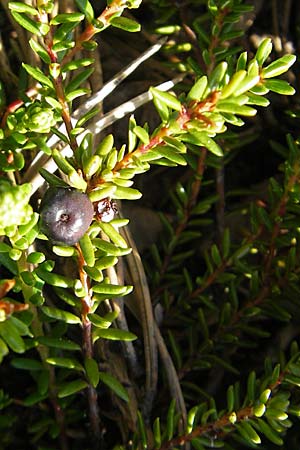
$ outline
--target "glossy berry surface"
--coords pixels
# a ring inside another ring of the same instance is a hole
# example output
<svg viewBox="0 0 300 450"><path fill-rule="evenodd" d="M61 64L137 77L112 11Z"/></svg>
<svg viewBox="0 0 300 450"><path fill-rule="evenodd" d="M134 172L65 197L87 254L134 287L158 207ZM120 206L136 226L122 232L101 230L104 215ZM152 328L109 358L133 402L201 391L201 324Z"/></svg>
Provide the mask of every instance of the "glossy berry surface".
<svg viewBox="0 0 300 450"><path fill-rule="evenodd" d="M89 198L86 194L73 189L65 188L56 188L52 187L48 189L43 198L40 206L41 230L49 239L55 243L60 243L68 245L72 245L78 242L85 233L92 221L94 212L93 205Z"/></svg>

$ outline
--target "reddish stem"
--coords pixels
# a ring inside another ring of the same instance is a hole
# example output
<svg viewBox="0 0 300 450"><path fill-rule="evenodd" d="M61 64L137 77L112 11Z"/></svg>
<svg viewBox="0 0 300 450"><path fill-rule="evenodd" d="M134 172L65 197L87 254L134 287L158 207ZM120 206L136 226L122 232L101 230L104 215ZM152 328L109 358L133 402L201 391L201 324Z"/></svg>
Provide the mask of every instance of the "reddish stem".
<svg viewBox="0 0 300 450"><path fill-rule="evenodd" d="M84 42L87 42L92 39L94 35L98 33L104 28L109 27L109 20L115 15L120 15L126 7L126 1L122 0L114 0L110 5L106 7L102 13L100 14L96 20L102 25L102 28L95 27L92 23L88 24L86 28L76 40L75 45L67 55L63 58L62 65L65 64L73 58L74 54L82 49Z"/></svg>

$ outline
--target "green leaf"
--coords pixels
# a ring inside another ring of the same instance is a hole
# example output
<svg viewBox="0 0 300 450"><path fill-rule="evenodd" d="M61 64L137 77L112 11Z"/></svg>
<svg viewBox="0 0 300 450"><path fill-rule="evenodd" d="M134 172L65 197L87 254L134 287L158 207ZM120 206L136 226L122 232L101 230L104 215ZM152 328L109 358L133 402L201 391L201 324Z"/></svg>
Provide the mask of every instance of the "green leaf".
<svg viewBox="0 0 300 450"><path fill-rule="evenodd" d="M3 339L0 338L0 363L1 363L3 359L9 352L9 350L6 344L3 340Z"/></svg>
<svg viewBox="0 0 300 450"><path fill-rule="evenodd" d="M53 253L54 253L59 256L65 257L69 257L73 256L76 252L75 247L54 245L52 248Z"/></svg>
<svg viewBox="0 0 300 450"><path fill-rule="evenodd" d="M38 81L43 85L45 85L52 89L54 88L53 85L53 84L49 77L46 76L39 68L35 68L27 64L23 63L22 64L23 68L24 67L28 74Z"/></svg>
<svg viewBox="0 0 300 450"><path fill-rule="evenodd" d="M118 186L117 187L112 197L112 198L116 199L135 200L139 199L142 197L142 193L136 189L128 187Z"/></svg>
<svg viewBox="0 0 300 450"><path fill-rule="evenodd" d="M9 252L12 248L11 246L3 242L0 242L0 253L4 253Z"/></svg>
<svg viewBox="0 0 300 450"><path fill-rule="evenodd" d="M69 312L58 309L59 308L43 306L42 310L45 315L51 318L62 321L69 324L80 324L81 322L80 318L73 314Z"/></svg>
<svg viewBox="0 0 300 450"><path fill-rule="evenodd" d="M55 292L58 296L61 299L67 304L73 307L79 307L79 309L81 305L79 300L74 294L67 290L63 288L58 288L54 287L54 290Z"/></svg>
<svg viewBox="0 0 300 450"><path fill-rule="evenodd" d="M133 131L137 136L144 144L148 144L149 142L149 135L147 131L143 128L140 126L135 126L133 129Z"/></svg>
<svg viewBox="0 0 300 450"><path fill-rule="evenodd" d="M12 11L11 13L16 22L28 31L39 36L43 35L42 34L39 25L35 21L23 14L21 14L15 11Z"/></svg>
<svg viewBox="0 0 300 450"><path fill-rule="evenodd" d="M280 437L274 429L272 429L270 425L266 423L263 419L257 418L257 423L259 428L264 435L273 443L280 446L284 444L283 440Z"/></svg>
<svg viewBox="0 0 300 450"><path fill-rule="evenodd" d="M144 162L148 162L157 160L161 158L162 157L160 153L157 151L156 150L156 146L154 150L149 150L144 153L141 154L141 156L139 156L139 161ZM160 145L159 148L161 148Z"/></svg>
<svg viewBox="0 0 300 450"><path fill-rule="evenodd" d="M58 396L59 398L63 398L74 394L88 387L88 383L83 380L79 379L68 383L66 383L60 387L59 386L58 392Z"/></svg>
<svg viewBox="0 0 300 450"><path fill-rule="evenodd" d="M45 270L40 266L33 271L38 275L39 279L40 278L48 284L54 286L58 287L67 288L73 287L74 283L74 280L68 278L62 275L54 273L48 272L50 271Z"/></svg>
<svg viewBox="0 0 300 450"><path fill-rule="evenodd" d="M260 95L257 95L251 92L247 92L248 100L247 104L249 105L253 105L258 106L265 107L269 106L270 102L268 99Z"/></svg>
<svg viewBox="0 0 300 450"><path fill-rule="evenodd" d="M51 59L45 48L35 40L31 38L29 41L29 44L33 51L37 53L42 60L47 64L49 64L51 63Z"/></svg>
<svg viewBox="0 0 300 450"><path fill-rule="evenodd" d="M147 433L145 423L142 416L141 412L138 409L137 414L137 422L138 432L138 436L141 446L142 449L147 450L148 448L147 437Z"/></svg>
<svg viewBox="0 0 300 450"><path fill-rule="evenodd" d="M253 408L253 412L256 417L261 417L265 414L266 408L266 406L262 403L259 404L254 406Z"/></svg>
<svg viewBox="0 0 300 450"><path fill-rule="evenodd" d="M116 149L112 149L112 150L107 157L105 162L106 168L106 170L113 170L116 164L117 164L118 152Z"/></svg>
<svg viewBox="0 0 300 450"><path fill-rule="evenodd" d="M103 232L110 238L113 243L119 247L124 248L128 248L127 243L123 237L122 237L111 223L99 222L99 224Z"/></svg>
<svg viewBox="0 0 300 450"><path fill-rule="evenodd" d="M248 398L251 403L254 402L255 398L256 384L256 375L255 371L253 371L249 374L247 382L247 394Z"/></svg>
<svg viewBox="0 0 300 450"><path fill-rule="evenodd" d="M106 315L105 317L102 317L94 313L88 314L88 317L93 324L95 326L99 328L105 329L109 328L118 315L118 314L114 312L115 313L107 313L111 315L110 316Z"/></svg>
<svg viewBox="0 0 300 450"><path fill-rule="evenodd" d="M84 266L84 270L91 279L98 282L102 282L104 277L101 271L94 267Z"/></svg>
<svg viewBox="0 0 300 450"><path fill-rule="evenodd" d="M106 198L107 197L112 197L117 188L117 186L112 184L108 186L103 188L98 188L90 192L89 193L89 197L92 202L96 202Z"/></svg>
<svg viewBox="0 0 300 450"><path fill-rule="evenodd" d="M206 319L202 308L199 308L197 312L197 317L198 317L201 334L202 334L205 340L208 340L209 338L209 330L207 325L207 321Z"/></svg>
<svg viewBox="0 0 300 450"><path fill-rule="evenodd" d="M100 372L99 375L100 381L104 383L106 385L117 395L123 400L126 402L129 402L129 399L128 394L126 390L120 382L114 377L110 374L108 373Z"/></svg>
<svg viewBox="0 0 300 450"><path fill-rule="evenodd" d="M266 409L266 413L265 416L269 419L274 419L279 421L283 421L288 419L288 415L284 410L275 408L269 407Z"/></svg>
<svg viewBox="0 0 300 450"><path fill-rule="evenodd" d="M183 135L182 140L186 141L199 146L203 146L205 147L211 152L217 156L223 156L223 153L221 149L217 143L212 139L204 132L200 132L194 131L192 134L191 131L188 135Z"/></svg>
<svg viewBox="0 0 300 450"><path fill-rule="evenodd" d="M73 358L57 357L49 357L45 360L48 364L57 366L65 368L72 369L80 371L84 371L83 367L77 360Z"/></svg>
<svg viewBox="0 0 300 450"><path fill-rule="evenodd" d="M18 333L22 336L28 336L33 337L32 333L31 332L28 327L28 325L18 318L16 316L12 315L13 316L10 316L9 320L16 329Z"/></svg>
<svg viewBox="0 0 300 450"><path fill-rule="evenodd" d="M94 59L92 58L79 58L81 59L74 60L67 63L61 67L61 71L63 72L67 72L72 70L76 70L79 68L88 66L94 63Z"/></svg>
<svg viewBox="0 0 300 450"><path fill-rule="evenodd" d="M242 52L239 57L236 66L236 71L245 70L246 68L248 55L246 51L244 52Z"/></svg>
<svg viewBox="0 0 300 450"><path fill-rule="evenodd" d="M95 257L94 248L92 244L91 240L88 234L87 233L79 240L81 250L85 261L88 266L93 267L95 263Z"/></svg>
<svg viewBox="0 0 300 450"><path fill-rule="evenodd" d="M44 367L43 367L42 363L34 359L26 358L13 358L11 361L11 365L15 368L25 370L34 371L38 371L43 370Z"/></svg>
<svg viewBox="0 0 300 450"><path fill-rule="evenodd" d="M66 95L66 100L67 102L71 102L75 99L81 96L82 96L86 95L90 93L90 89L86 88L82 88L72 91Z"/></svg>
<svg viewBox="0 0 300 450"><path fill-rule="evenodd" d="M260 395L260 401L264 404L268 401L272 393L273 392L269 389L265 389Z"/></svg>
<svg viewBox="0 0 300 450"><path fill-rule="evenodd" d="M260 67L262 66L267 59L270 54L272 50L272 42L270 38L266 38L262 40L257 50L255 57Z"/></svg>
<svg viewBox="0 0 300 450"><path fill-rule="evenodd" d="M95 154L102 156L108 155L111 151L113 147L114 143L114 138L112 134L109 134L103 139L96 149Z"/></svg>
<svg viewBox="0 0 300 450"><path fill-rule="evenodd" d="M296 56L294 55L285 55L270 64L262 70L261 75L263 79L269 78L276 77L284 73L294 64L296 60Z"/></svg>
<svg viewBox="0 0 300 450"><path fill-rule="evenodd" d="M159 449L161 447L162 443L161 428L160 423L160 419L161 418L157 417L154 422L153 427L154 446L155 449ZM187 429L187 433L188 433L193 430L190 430L189 432L189 428ZM188 423L190 423L189 420Z"/></svg>
<svg viewBox="0 0 300 450"><path fill-rule="evenodd" d="M102 158L98 155L93 155L88 161L85 165L84 170L86 177L86 178L91 179L94 174L99 170L101 169Z"/></svg>
<svg viewBox="0 0 300 450"><path fill-rule="evenodd" d="M74 342L66 339L45 336L41 336L37 338L37 341L41 344L50 347L67 350L75 351L77 350L81 350L80 346Z"/></svg>
<svg viewBox="0 0 300 450"><path fill-rule="evenodd" d="M219 251L218 246L216 244L212 244L211 249L211 254L213 262L217 265L215 266L220 266L222 263L222 258Z"/></svg>
<svg viewBox="0 0 300 450"><path fill-rule="evenodd" d="M93 340L94 342L100 338L112 340L125 341L132 341L138 338L137 337L137 336L130 332L126 330L117 329L115 328L103 329L97 328L93 333Z"/></svg>
<svg viewBox="0 0 300 450"><path fill-rule="evenodd" d="M165 103L161 101L156 97L153 98L153 103L161 119L162 123L167 123L169 119L170 115L170 112L168 107ZM129 134L130 136L130 131Z"/></svg>
<svg viewBox="0 0 300 450"><path fill-rule="evenodd" d="M95 106L80 117L76 124L76 127L82 127L87 121L91 119L98 114L100 114L101 110L102 109L98 106ZM94 155L97 156L99 155Z"/></svg>
<svg viewBox="0 0 300 450"><path fill-rule="evenodd" d="M289 374L287 375L286 375L284 379L285 379L286 382L296 386L300 387L300 377L298 376L293 375Z"/></svg>
<svg viewBox="0 0 300 450"><path fill-rule="evenodd" d="M174 148L167 145L163 146L155 147L155 150L161 155L167 159L179 165L186 165L187 163L186 159L182 155L177 152L176 152L175 148Z"/></svg>
<svg viewBox="0 0 300 450"><path fill-rule="evenodd" d="M117 264L118 260L119 259L115 256L105 256L101 258L98 258L95 265L95 266L98 270L102 270L108 268L108 267L112 267Z"/></svg>
<svg viewBox="0 0 300 450"><path fill-rule="evenodd" d="M77 189L85 191L86 189L87 184L85 180L79 175L75 169L61 154L58 149L54 149L52 153L52 156L55 162L59 169L67 175L72 186L77 188Z"/></svg>
<svg viewBox="0 0 300 450"><path fill-rule="evenodd" d="M255 76L251 75L247 75L236 89L233 95L236 97L240 96L245 93L246 93L251 89L257 85L259 83L260 79L259 75Z"/></svg>
<svg viewBox="0 0 300 450"><path fill-rule="evenodd" d="M120 177L115 177L114 180L115 185L123 187L128 187L132 186L133 182L132 180L124 179Z"/></svg>
<svg viewBox="0 0 300 450"><path fill-rule="evenodd" d="M21 13L25 13L33 15L38 15L39 13L36 9L31 6L21 2L9 2L8 4L9 8L11 11L15 11Z"/></svg>
<svg viewBox="0 0 300 450"><path fill-rule="evenodd" d="M269 90L276 93L283 95L293 95L295 94L295 90L287 81L283 80L276 80L278 79L272 80L268 80L268 79L264 81L264 86Z"/></svg>
<svg viewBox="0 0 300 450"><path fill-rule="evenodd" d="M84 13L88 21L88 22L92 22L94 18L94 13L93 8L91 4L88 0L75 0L75 2L79 10L83 13Z"/></svg>
<svg viewBox="0 0 300 450"><path fill-rule="evenodd" d="M6 343L14 352L19 353L23 353L25 350L25 345L23 340L16 328L10 319L8 319L3 322L0 322L0 335Z"/></svg>
<svg viewBox="0 0 300 450"><path fill-rule="evenodd" d="M221 97L219 98L224 99L225 99L234 94L235 91L240 85L245 78L247 74L246 70L238 70L232 77L229 82L222 90Z"/></svg>
<svg viewBox="0 0 300 450"><path fill-rule="evenodd" d="M100 375L97 361L92 358L86 358L85 361L85 369L87 377L89 381L92 385L95 389L99 383Z"/></svg>
<svg viewBox="0 0 300 450"><path fill-rule="evenodd" d="M257 95L265 95L270 91L262 84L261 84L254 86L251 90L251 92Z"/></svg>
<svg viewBox="0 0 300 450"><path fill-rule="evenodd" d="M115 27L119 28L128 32L137 32L141 30L141 25L135 21L126 17L115 17L110 20L110 24Z"/></svg>
<svg viewBox="0 0 300 450"><path fill-rule="evenodd" d="M33 213L30 220L24 225L20 225L18 229L20 235L23 236L29 233L32 229L37 223L39 218L39 214L37 213Z"/></svg>
<svg viewBox="0 0 300 450"><path fill-rule="evenodd" d="M153 97L156 98L170 108L180 112L182 108L182 106L180 102L176 97L176 96L171 94L167 92L160 91L159 89L152 87L149 90Z"/></svg>
<svg viewBox="0 0 300 450"><path fill-rule="evenodd" d="M248 441L252 442L255 444L260 444L261 442L261 440L259 436L251 425L246 421L244 421L239 424L236 425L236 427L242 436L243 437Z"/></svg>
<svg viewBox="0 0 300 450"><path fill-rule="evenodd" d="M217 111L234 114L238 114L239 115L252 117L256 115L257 111L253 108L246 105L238 105L240 104L234 102L232 98L232 101L222 101L218 102L216 109Z"/></svg>
<svg viewBox="0 0 300 450"><path fill-rule="evenodd" d="M254 59L250 61L247 68L248 77L255 77L260 76L260 69L258 63L256 59Z"/></svg>
<svg viewBox="0 0 300 450"><path fill-rule="evenodd" d="M96 238L92 240L92 241L95 246L106 253L107 255L116 256L121 256L127 254L131 252L131 248L123 249L111 243L99 238ZM96 267L99 268L99 267L96 263Z"/></svg>
<svg viewBox="0 0 300 450"><path fill-rule="evenodd" d="M58 52L68 50L74 47L75 46L75 42L74 41L68 42L64 41L62 42L58 42L53 45L52 49L54 52Z"/></svg>
<svg viewBox="0 0 300 450"><path fill-rule="evenodd" d="M85 18L84 14L82 14L77 12L73 12L71 13L65 13L54 15L56 16L52 19L51 20L50 24L53 25L57 25L65 23L73 22L77 22L79 23Z"/></svg>
<svg viewBox="0 0 300 450"><path fill-rule="evenodd" d="M208 84L211 91L212 91L218 88L222 81L227 71L228 66L227 62L223 61L216 66L212 72L209 77L209 82Z"/></svg>
<svg viewBox="0 0 300 450"><path fill-rule="evenodd" d="M25 398L23 401L24 406L25 406L29 407L41 402L42 401L46 398L48 397L48 393L41 393L36 391L26 397Z"/></svg>
<svg viewBox="0 0 300 450"><path fill-rule="evenodd" d="M128 287L115 284L104 283L100 283L93 286L93 291L97 293L100 293L112 295L116 295L116 296L124 294L128 291Z"/></svg>
<svg viewBox="0 0 300 450"><path fill-rule="evenodd" d="M73 94L76 89L78 88L90 77L94 70L94 66L83 70L70 81L66 87L65 92L67 97Z"/></svg>
<svg viewBox="0 0 300 450"><path fill-rule="evenodd" d="M198 101L201 100L206 89L208 84L208 81L206 76L202 76L200 79L199 78L189 92L187 96L187 100L194 100Z"/></svg>
<svg viewBox="0 0 300 450"><path fill-rule="evenodd" d="M168 409L167 415L167 419L166 432L167 440L171 440L174 434L175 423L175 412L176 402L173 398Z"/></svg>
<svg viewBox="0 0 300 450"><path fill-rule="evenodd" d="M172 147L174 147L178 152L182 153L186 153L187 151L185 144L178 139L170 136L165 136L163 139L165 143Z"/></svg>

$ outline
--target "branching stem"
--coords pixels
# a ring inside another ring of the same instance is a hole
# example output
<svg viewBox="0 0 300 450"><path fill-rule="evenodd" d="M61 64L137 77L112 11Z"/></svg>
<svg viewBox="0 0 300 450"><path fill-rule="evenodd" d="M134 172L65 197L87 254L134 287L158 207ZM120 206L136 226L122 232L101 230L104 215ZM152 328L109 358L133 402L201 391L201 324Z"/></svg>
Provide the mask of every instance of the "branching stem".
<svg viewBox="0 0 300 450"><path fill-rule="evenodd" d="M236 431L234 425L242 422L247 421L251 418L255 418L254 409L252 405L250 404L235 412L235 418L232 422L232 412L227 413L216 420L203 425L198 426L191 432L187 434L176 437L164 443L159 450L170 450L178 446L182 446L188 442L196 438L204 435L212 440L212 448L213 446L213 439L220 438L230 433L229 428L231 427L232 431ZM284 376L288 375L288 371L282 371L274 382L267 387L265 387L272 391L272 395L274 395L284 380ZM224 430L225 426L227 430L225 434Z"/></svg>

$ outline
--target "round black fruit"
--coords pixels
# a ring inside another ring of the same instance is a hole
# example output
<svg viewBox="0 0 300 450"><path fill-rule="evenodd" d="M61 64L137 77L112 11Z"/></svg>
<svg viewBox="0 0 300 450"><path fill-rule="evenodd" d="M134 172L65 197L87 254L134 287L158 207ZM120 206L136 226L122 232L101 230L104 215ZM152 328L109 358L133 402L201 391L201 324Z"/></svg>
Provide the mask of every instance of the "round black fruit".
<svg viewBox="0 0 300 450"><path fill-rule="evenodd" d="M40 208L41 230L48 238L54 242L68 245L72 245L78 242L85 233L92 221L94 212L93 205L89 198L86 194L70 188L57 188L51 187L46 192L42 200Z"/></svg>

